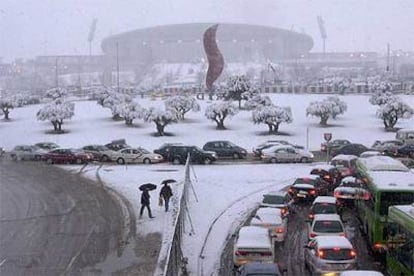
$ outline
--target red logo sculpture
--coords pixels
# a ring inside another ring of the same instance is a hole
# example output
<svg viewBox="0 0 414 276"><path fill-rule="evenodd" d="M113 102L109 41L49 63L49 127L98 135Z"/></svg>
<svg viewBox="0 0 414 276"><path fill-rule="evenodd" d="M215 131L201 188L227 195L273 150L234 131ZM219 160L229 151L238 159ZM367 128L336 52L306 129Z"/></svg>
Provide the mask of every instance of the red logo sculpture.
<svg viewBox="0 0 414 276"><path fill-rule="evenodd" d="M224 60L222 55L218 47L216 40L216 33L218 25L219 24L215 24L207 29L204 34L203 39L204 49L206 53L208 62L209 64L207 72L206 81L206 86L209 91L213 91L213 83L215 82L222 72L224 67Z"/></svg>

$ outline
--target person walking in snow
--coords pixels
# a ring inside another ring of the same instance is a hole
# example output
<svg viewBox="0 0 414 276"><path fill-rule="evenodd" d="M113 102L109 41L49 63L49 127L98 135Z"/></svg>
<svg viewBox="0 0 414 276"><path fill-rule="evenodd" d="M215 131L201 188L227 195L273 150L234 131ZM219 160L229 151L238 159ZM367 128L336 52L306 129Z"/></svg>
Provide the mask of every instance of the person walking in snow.
<svg viewBox="0 0 414 276"><path fill-rule="evenodd" d="M153 218L150 206L150 197L148 189L144 189L141 195L141 206L140 213L140 217L141 219L145 208L147 208L148 212L149 218Z"/></svg>
<svg viewBox="0 0 414 276"><path fill-rule="evenodd" d="M173 194L172 191L171 187L166 183L163 184L165 185L161 188L160 193L160 197L162 197L164 201L165 208L165 212L168 212L169 206L169 201Z"/></svg>

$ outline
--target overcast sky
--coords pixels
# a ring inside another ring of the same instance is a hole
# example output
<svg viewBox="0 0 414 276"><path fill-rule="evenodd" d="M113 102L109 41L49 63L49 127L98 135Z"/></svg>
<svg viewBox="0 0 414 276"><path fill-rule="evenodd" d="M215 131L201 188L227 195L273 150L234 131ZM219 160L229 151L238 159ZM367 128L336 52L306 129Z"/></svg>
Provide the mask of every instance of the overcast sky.
<svg viewBox="0 0 414 276"><path fill-rule="evenodd" d="M101 54L100 43L102 39L109 35L144 27L177 23L200 22L227 22L257 24L284 28L307 33L313 37L315 45L312 51L322 51L322 45L316 18L319 14L324 19L328 36L327 51L356 51L360 50L385 52L387 42L391 44L392 49L414 50L414 0L207 0L203 1L199 0L0 0L0 56L6 62L18 57L32 58L38 55L89 54L87 39L90 26L95 17L98 21L92 49L93 54Z"/></svg>

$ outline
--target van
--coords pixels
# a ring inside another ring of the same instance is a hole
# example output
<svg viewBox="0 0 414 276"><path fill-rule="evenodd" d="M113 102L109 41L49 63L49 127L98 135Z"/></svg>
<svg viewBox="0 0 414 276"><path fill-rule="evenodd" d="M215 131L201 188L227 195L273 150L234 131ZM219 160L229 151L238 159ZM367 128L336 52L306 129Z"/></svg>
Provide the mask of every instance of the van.
<svg viewBox="0 0 414 276"><path fill-rule="evenodd" d="M268 230L265 228L257 226L244 226L240 228L234 242L233 253L233 261L235 268L250 262L273 263L274 261L274 249L270 238L268 234Z"/></svg>
<svg viewBox="0 0 414 276"><path fill-rule="evenodd" d="M396 135L396 139L401 141L406 144L414 144L414 129L401 129L397 131Z"/></svg>

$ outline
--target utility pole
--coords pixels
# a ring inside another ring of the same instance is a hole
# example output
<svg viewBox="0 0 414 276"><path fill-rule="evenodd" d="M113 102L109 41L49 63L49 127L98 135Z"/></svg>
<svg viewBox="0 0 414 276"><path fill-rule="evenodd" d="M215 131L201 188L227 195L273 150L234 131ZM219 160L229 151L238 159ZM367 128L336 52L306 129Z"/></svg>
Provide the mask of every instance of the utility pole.
<svg viewBox="0 0 414 276"><path fill-rule="evenodd" d="M56 88L57 90L59 86L58 79L58 58L56 58L55 63L55 82Z"/></svg>
<svg viewBox="0 0 414 276"><path fill-rule="evenodd" d="M323 56L325 59L326 47L326 43L327 35L325 27L324 22L321 16L317 16L317 20L321 36L323 45Z"/></svg>
<svg viewBox="0 0 414 276"><path fill-rule="evenodd" d="M116 42L116 56L117 72L117 92L119 93L120 88L119 85L119 44L120 43Z"/></svg>
<svg viewBox="0 0 414 276"><path fill-rule="evenodd" d="M387 43L387 59L386 72L389 72L390 70L390 45L391 44Z"/></svg>

